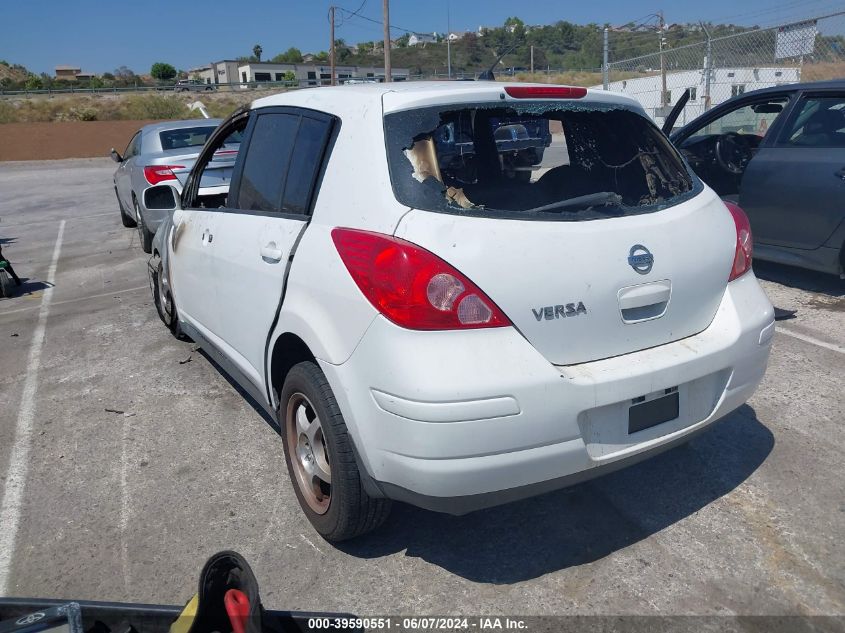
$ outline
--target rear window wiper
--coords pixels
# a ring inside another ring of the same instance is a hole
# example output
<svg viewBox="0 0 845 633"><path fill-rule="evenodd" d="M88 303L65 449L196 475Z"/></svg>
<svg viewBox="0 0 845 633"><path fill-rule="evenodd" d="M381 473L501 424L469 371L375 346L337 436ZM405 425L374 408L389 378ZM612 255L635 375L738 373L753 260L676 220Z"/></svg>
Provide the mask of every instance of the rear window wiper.
<svg viewBox="0 0 845 633"><path fill-rule="evenodd" d="M588 210L597 207L602 207L621 206L622 201L622 197L618 194L611 192L599 192L595 193L576 197L546 205L524 210L523 212L529 213L538 212L551 212L569 210Z"/></svg>

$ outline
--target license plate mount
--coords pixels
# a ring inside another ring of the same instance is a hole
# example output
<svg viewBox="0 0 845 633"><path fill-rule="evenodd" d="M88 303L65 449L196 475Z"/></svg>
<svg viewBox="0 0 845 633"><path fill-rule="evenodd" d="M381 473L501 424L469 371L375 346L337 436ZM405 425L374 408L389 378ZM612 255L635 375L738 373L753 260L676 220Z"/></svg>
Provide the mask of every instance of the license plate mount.
<svg viewBox="0 0 845 633"><path fill-rule="evenodd" d="M675 419L679 417L679 392L674 388L671 392L651 400L639 402L632 405L629 410L628 435L632 434Z"/></svg>

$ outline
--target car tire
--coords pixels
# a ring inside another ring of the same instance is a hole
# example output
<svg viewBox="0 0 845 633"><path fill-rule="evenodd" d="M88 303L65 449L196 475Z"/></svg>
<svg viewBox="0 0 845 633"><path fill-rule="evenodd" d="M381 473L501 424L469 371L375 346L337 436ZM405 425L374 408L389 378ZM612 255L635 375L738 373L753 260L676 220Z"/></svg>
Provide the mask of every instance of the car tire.
<svg viewBox="0 0 845 633"><path fill-rule="evenodd" d="M336 400L324 374L314 362L306 361L296 365L288 372L280 397L280 418L286 464L300 506L316 531L327 541L337 542L350 539L374 530L384 522L390 512L391 500L370 497L365 490L356 460L352 441ZM328 482L318 473L329 474Z"/></svg>
<svg viewBox="0 0 845 633"><path fill-rule="evenodd" d="M152 243L154 235L149 230L146 226L137 201L133 195L133 202L135 214L137 218L137 226L142 250L148 254L152 252Z"/></svg>
<svg viewBox="0 0 845 633"><path fill-rule="evenodd" d="M129 228L134 228L136 224L135 220L127 213L123 206L115 186L115 194L117 198L121 219L123 226Z"/></svg>
<svg viewBox="0 0 845 633"><path fill-rule="evenodd" d="M164 276L163 262L159 255L155 255L151 264L151 285L153 294L154 304L159 317L174 337L180 340L189 340L180 327L176 306L169 291L163 284Z"/></svg>

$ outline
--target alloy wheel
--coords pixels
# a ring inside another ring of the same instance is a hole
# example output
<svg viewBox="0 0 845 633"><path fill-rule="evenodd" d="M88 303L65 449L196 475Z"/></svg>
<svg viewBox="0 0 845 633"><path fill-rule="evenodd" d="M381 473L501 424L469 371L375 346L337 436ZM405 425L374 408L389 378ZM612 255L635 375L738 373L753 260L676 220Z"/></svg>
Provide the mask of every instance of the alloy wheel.
<svg viewBox="0 0 845 633"><path fill-rule="evenodd" d="M309 507L317 514L325 514L328 510L331 499L331 471L330 458L326 445L322 424L312 404L304 394L297 392L288 399L285 420L285 439L288 445L288 450L296 477L296 483Z"/></svg>

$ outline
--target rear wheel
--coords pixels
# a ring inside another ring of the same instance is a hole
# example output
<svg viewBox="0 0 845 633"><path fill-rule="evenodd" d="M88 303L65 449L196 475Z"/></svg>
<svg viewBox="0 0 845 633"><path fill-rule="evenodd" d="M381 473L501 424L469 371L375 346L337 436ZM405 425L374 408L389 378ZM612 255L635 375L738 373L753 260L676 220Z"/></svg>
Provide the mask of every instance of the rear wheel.
<svg viewBox="0 0 845 633"><path fill-rule="evenodd" d="M152 247L153 235L146 226L137 201L133 196L133 201L134 209L137 220L137 226L142 250L146 253L152 253Z"/></svg>
<svg viewBox="0 0 845 633"><path fill-rule="evenodd" d="M281 393L280 408L285 459L299 504L316 531L325 539L331 541L343 541L363 534L379 527L388 516L391 504L389 500L370 497L364 489L347 428L332 391L322 371L313 361L298 363L289 371Z"/></svg>
<svg viewBox="0 0 845 633"><path fill-rule="evenodd" d="M120 214L123 226L129 228L135 227L136 223L134 219L128 214L124 208L116 188L115 186L115 194L117 198Z"/></svg>

